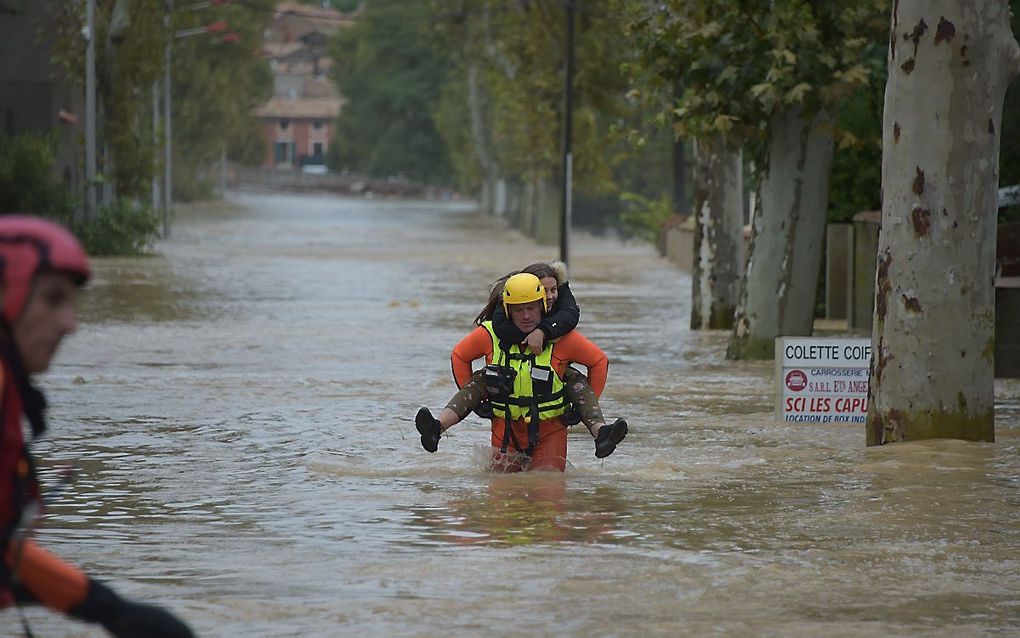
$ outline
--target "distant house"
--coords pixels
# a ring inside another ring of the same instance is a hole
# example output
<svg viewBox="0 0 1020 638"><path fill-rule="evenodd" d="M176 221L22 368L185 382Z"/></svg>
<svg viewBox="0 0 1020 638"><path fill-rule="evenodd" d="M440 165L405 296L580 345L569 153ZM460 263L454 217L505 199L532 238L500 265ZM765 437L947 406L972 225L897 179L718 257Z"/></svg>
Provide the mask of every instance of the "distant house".
<svg viewBox="0 0 1020 638"><path fill-rule="evenodd" d="M304 166L323 166L333 134L334 124L344 102L328 74L334 62L327 56L327 42L330 34L350 24L350 20L337 10L317 8L292 2L282 2L277 5L274 21L266 30L262 53L269 58L274 78L274 95L255 111L262 125L268 148L262 165L283 168L298 168Z"/></svg>
<svg viewBox="0 0 1020 638"><path fill-rule="evenodd" d="M338 97L310 98L275 96L255 112L262 123L265 136L270 143L263 165L283 168L298 167L308 164L322 165L331 139L335 120L342 106L342 99Z"/></svg>

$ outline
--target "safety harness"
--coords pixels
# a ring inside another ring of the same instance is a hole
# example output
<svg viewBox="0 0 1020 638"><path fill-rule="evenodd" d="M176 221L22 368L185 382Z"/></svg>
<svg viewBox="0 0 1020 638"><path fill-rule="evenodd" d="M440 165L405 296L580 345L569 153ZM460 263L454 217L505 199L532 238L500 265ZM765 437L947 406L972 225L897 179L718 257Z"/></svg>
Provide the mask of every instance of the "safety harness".
<svg viewBox="0 0 1020 638"><path fill-rule="evenodd" d="M13 595L19 583L19 569L25 540L41 513L42 499L35 464L24 441L20 441L16 458L13 467L4 468L11 473L0 482L10 499L0 534L0 581L0 598L11 597L3 603L13 602L17 608L24 634L29 637L33 636L19 598ZM0 353L3 381L0 415L0 435L9 443L20 440L20 434L12 438L6 428L20 428L20 418L23 413L31 424L32 438L37 438L45 429L44 411L46 404L43 394L32 386L24 369L19 353L8 343L0 343ZM12 563L8 565L5 555L13 548Z"/></svg>
<svg viewBox="0 0 1020 638"><path fill-rule="evenodd" d="M493 347L493 362L485 368L486 387L492 407L494 416L504 418L504 433L502 438L501 453L507 453L508 442L512 442L516 450L530 457L539 442L539 424L561 415L567 410L563 381L552 368L552 354L554 343L547 344L541 354L535 355L521 349L518 344L506 345L495 334L490 320L482 324L489 332ZM527 447L522 447L513 431L512 422L523 420L527 425Z"/></svg>

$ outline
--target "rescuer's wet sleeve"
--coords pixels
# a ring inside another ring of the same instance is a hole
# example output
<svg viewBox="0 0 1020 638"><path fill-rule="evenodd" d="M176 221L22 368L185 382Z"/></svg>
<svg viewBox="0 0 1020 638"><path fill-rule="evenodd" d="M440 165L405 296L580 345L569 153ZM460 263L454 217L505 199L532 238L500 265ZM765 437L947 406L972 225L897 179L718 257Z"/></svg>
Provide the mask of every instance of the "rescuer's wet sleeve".
<svg viewBox="0 0 1020 638"><path fill-rule="evenodd" d="M492 340L486 328L479 326L456 344L451 354L451 363L453 375L458 387L462 388L471 381L472 373L472 362L482 357L487 357L492 354Z"/></svg>
<svg viewBox="0 0 1020 638"><path fill-rule="evenodd" d="M100 582L89 577L78 568L58 558L30 540L9 545L4 559L12 574L14 597L21 603L39 604L77 619L102 625L116 638L192 638L193 634L187 626L168 612L158 607L139 604L122 598Z"/></svg>

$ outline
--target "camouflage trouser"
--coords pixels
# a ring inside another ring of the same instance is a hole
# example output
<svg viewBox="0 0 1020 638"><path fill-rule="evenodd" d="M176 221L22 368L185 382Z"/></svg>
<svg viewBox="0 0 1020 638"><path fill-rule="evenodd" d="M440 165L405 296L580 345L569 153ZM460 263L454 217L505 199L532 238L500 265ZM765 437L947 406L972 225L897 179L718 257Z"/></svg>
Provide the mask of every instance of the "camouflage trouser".
<svg viewBox="0 0 1020 638"><path fill-rule="evenodd" d="M567 400L580 414L582 422L590 429L597 424L605 424L605 420L597 398L585 375L572 367L568 366L563 377L564 387L564 393ZM473 372L470 380L451 399L445 407L456 413L460 420L464 419L478 404L486 396L484 376L484 368Z"/></svg>

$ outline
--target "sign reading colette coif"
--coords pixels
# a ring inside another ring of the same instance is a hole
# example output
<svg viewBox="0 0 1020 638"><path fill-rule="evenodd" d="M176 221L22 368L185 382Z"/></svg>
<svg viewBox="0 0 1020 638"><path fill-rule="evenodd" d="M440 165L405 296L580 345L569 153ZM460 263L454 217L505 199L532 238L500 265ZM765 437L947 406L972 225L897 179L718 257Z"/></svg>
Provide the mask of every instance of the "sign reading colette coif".
<svg viewBox="0 0 1020 638"><path fill-rule="evenodd" d="M775 340L776 382L776 414L780 420L794 422L833 423L864 423L867 416L869 371L871 352L871 339L853 338L780 337Z"/></svg>

